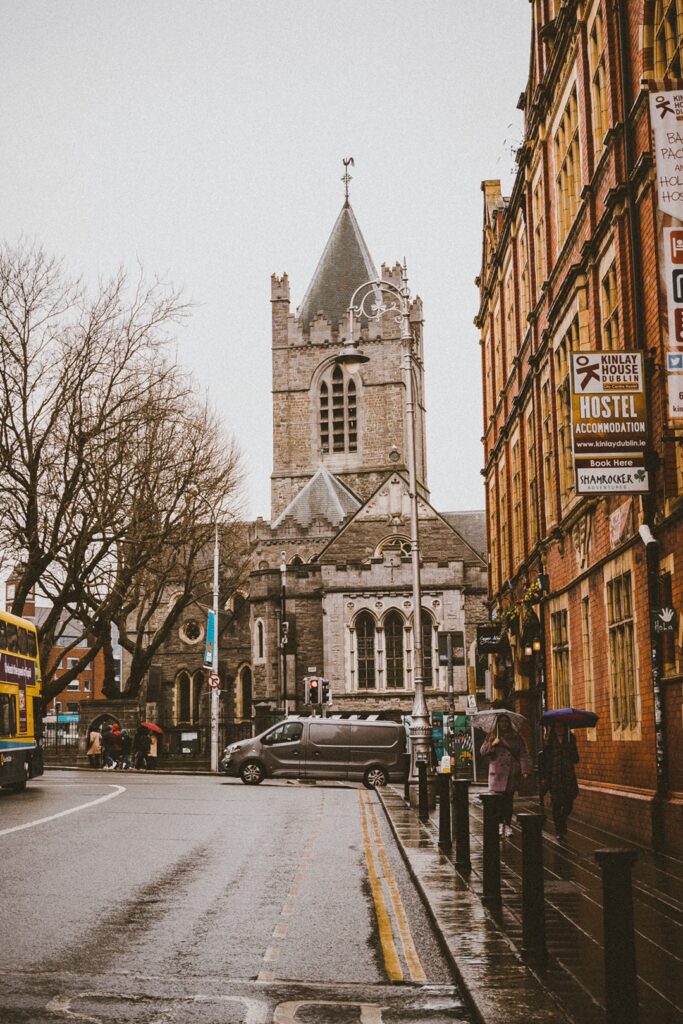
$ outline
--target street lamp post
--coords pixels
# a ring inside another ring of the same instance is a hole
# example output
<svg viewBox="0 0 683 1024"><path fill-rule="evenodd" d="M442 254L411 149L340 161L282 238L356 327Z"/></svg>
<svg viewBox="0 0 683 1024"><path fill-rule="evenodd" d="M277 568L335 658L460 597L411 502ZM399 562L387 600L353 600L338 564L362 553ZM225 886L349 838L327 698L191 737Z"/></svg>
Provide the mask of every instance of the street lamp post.
<svg viewBox="0 0 683 1024"><path fill-rule="evenodd" d="M402 369L405 391L405 409L410 508L413 624L414 685L411 732L412 757L411 776L416 776L418 762L430 764L431 746L431 726L425 695L423 646L421 612L421 585L419 539L419 513L416 464L415 391L413 370L414 344L410 324L410 296L405 260L401 272L401 287L382 279L370 280L359 286L353 294L349 306L349 338L337 361L349 365L365 362L369 359L359 352L354 341L354 322L357 317L375 321L387 313L393 313L401 328L402 356Z"/></svg>
<svg viewBox="0 0 683 1024"><path fill-rule="evenodd" d="M280 565L281 580L280 597L280 633L281 667L282 692L283 708L286 719L288 715L287 662L289 631L289 624L286 618L286 552L282 550Z"/></svg>
<svg viewBox="0 0 683 1024"><path fill-rule="evenodd" d="M214 627L214 632L212 648L210 690L210 768L213 773L218 773L219 759L219 713L220 687L218 669L219 628L219 526L216 508L212 504L205 496L199 493L195 493L195 497L206 505L210 512L214 528L213 574L212 602Z"/></svg>

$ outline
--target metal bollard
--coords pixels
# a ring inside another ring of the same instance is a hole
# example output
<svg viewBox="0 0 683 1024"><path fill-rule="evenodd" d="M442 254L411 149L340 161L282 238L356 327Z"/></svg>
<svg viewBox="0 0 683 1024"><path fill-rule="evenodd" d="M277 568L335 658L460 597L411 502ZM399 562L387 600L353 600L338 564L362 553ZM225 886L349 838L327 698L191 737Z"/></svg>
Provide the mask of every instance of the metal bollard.
<svg viewBox="0 0 683 1024"><path fill-rule="evenodd" d="M451 827L450 804L450 773L439 773L437 776L437 788L439 803L439 838L438 845L442 851L449 853L451 849Z"/></svg>
<svg viewBox="0 0 683 1024"><path fill-rule="evenodd" d="M606 1024L638 1024L638 1008L637 979L631 871L637 855L634 851L623 849L603 849L593 852L602 871L603 895L604 951L606 1014L605 1018Z"/></svg>
<svg viewBox="0 0 683 1024"><path fill-rule="evenodd" d="M470 846L469 789L470 785L469 779L453 779L453 837L455 841L455 858L454 865L460 872L467 872L471 871Z"/></svg>
<svg viewBox="0 0 683 1024"><path fill-rule="evenodd" d="M419 819L424 822L429 821L428 787L427 789L427 765L426 761L417 761L418 779L418 811Z"/></svg>
<svg viewBox="0 0 683 1024"><path fill-rule="evenodd" d="M497 905L501 903L500 872L500 855L499 826L501 819L501 811L502 795L494 793L483 793L478 796L483 806L483 882L482 903Z"/></svg>
<svg viewBox="0 0 683 1024"><path fill-rule="evenodd" d="M522 829L522 924L523 930L522 949L524 953L541 961L545 961L546 953L542 827L545 816L540 813L519 813L516 818Z"/></svg>

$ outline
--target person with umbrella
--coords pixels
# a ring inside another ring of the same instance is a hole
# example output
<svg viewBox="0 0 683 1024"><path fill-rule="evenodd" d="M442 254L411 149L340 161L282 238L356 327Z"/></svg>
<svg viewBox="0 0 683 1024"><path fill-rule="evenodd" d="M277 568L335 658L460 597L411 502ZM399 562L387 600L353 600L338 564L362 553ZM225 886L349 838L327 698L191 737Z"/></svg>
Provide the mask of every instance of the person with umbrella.
<svg viewBox="0 0 683 1024"><path fill-rule="evenodd" d="M596 724L598 716L594 713L571 708L549 710L543 714L543 720L547 727L544 748L541 755L540 772L541 794L550 793L553 818L557 838L562 841L566 839L568 819L579 790L574 766L580 761L574 736L569 727L590 727Z"/></svg>
<svg viewBox="0 0 683 1024"><path fill-rule="evenodd" d="M150 734L143 724L138 726L133 739L134 767L138 771L147 769L147 761L150 750Z"/></svg>
<svg viewBox="0 0 683 1024"><path fill-rule="evenodd" d="M520 734L516 731L523 720L522 716L504 711L494 712L493 727L481 748L481 754L489 757L488 785L490 792L502 794L502 822L499 827L501 835L508 836L512 833L511 823L512 819L514 794L518 788L521 777L527 777L531 769L531 762L526 743ZM474 724L477 724L476 718L493 712L485 712L478 716L474 716Z"/></svg>

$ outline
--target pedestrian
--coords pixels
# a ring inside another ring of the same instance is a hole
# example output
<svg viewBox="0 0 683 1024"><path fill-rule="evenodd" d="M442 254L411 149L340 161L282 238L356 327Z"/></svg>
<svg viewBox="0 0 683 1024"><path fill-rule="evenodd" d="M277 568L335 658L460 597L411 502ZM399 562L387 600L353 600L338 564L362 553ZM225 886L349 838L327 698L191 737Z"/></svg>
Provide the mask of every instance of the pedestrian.
<svg viewBox="0 0 683 1024"><path fill-rule="evenodd" d="M122 770L131 769L131 755L133 742L133 738L127 729L123 729L121 732L121 741L122 745L121 758L119 766Z"/></svg>
<svg viewBox="0 0 683 1024"><path fill-rule="evenodd" d="M514 793L518 788L521 776L526 778L531 769L531 762L524 739L516 732L509 718L504 714L497 718L495 730L490 733L481 748L480 754L489 757L488 784L490 792L502 794L502 820L499 829L501 835L508 836L512 833L511 823L512 819Z"/></svg>
<svg viewBox="0 0 683 1024"><path fill-rule="evenodd" d="M541 762L541 794L550 793L553 818L557 839L566 840L567 822L579 790L574 766L578 763L579 757L574 736L564 722L556 721L551 724L547 732Z"/></svg>
<svg viewBox="0 0 683 1024"><path fill-rule="evenodd" d="M101 735L99 731L93 729L89 734L89 744L87 752L90 768L99 768L101 763L102 748Z"/></svg>
<svg viewBox="0 0 683 1024"><path fill-rule="evenodd" d="M101 741L102 745L104 763L103 768L106 770L114 769L116 763L114 753L114 736L111 724L107 723L102 728L102 737Z"/></svg>
<svg viewBox="0 0 683 1024"><path fill-rule="evenodd" d="M112 752L112 756L114 760L114 768L119 768L121 763L123 744L120 726L117 722L112 727L113 743Z"/></svg>
<svg viewBox="0 0 683 1024"><path fill-rule="evenodd" d="M149 736L150 744L150 748L147 760L148 768L152 770L156 769L158 753L158 735L152 731Z"/></svg>
<svg viewBox="0 0 683 1024"><path fill-rule="evenodd" d="M147 730L141 724L137 729L133 738L134 769L139 770L147 770L147 760L150 749L150 738Z"/></svg>

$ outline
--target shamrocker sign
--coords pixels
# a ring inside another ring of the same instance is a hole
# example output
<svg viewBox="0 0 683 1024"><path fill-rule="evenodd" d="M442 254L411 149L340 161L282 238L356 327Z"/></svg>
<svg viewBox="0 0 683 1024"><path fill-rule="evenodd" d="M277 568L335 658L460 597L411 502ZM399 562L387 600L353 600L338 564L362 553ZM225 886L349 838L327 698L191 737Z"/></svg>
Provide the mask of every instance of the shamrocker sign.
<svg viewBox="0 0 683 1024"><path fill-rule="evenodd" d="M576 494L618 493L642 493L648 490L649 482L645 462L645 451L648 442L646 405L642 352L575 352L571 354L572 432Z"/></svg>

